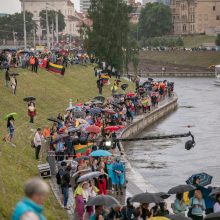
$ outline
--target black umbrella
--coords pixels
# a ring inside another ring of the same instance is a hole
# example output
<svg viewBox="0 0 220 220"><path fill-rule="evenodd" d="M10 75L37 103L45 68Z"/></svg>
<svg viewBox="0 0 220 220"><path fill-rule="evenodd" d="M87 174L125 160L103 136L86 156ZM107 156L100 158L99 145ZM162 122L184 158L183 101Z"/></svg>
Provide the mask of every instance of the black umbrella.
<svg viewBox="0 0 220 220"><path fill-rule="evenodd" d="M90 198L86 204L86 206L109 206L107 207L117 204L119 204L118 199L117 201L114 197L107 195L100 195L96 196L92 198Z"/></svg>
<svg viewBox="0 0 220 220"><path fill-rule="evenodd" d="M197 189L193 186L191 185L179 185L175 187L174 187L170 189L169 188L168 194L175 194L187 192Z"/></svg>
<svg viewBox="0 0 220 220"><path fill-rule="evenodd" d="M191 218L188 218L183 215L179 214L170 214L166 216L164 216L172 220L191 220Z"/></svg>
<svg viewBox="0 0 220 220"><path fill-rule="evenodd" d="M128 84L122 84L121 87L121 89L125 91L128 87Z"/></svg>
<svg viewBox="0 0 220 220"><path fill-rule="evenodd" d="M26 102L35 101L37 99L35 97L31 96L27 97L26 96L23 100Z"/></svg>
<svg viewBox="0 0 220 220"><path fill-rule="evenodd" d="M78 158L73 159L76 161L79 162L82 160L89 160L89 156L82 156Z"/></svg>
<svg viewBox="0 0 220 220"><path fill-rule="evenodd" d="M217 196L215 195L220 194L220 187L216 187L218 188L213 188L211 194L210 192L209 196Z"/></svg>
<svg viewBox="0 0 220 220"><path fill-rule="evenodd" d="M97 100L103 102L105 101L105 97L101 96L97 96L92 100Z"/></svg>
<svg viewBox="0 0 220 220"><path fill-rule="evenodd" d="M205 220L220 220L220 212L216 213L214 213L206 215L207 216L203 219Z"/></svg>
<svg viewBox="0 0 220 220"><path fill-rule="evenodd" d="M156 195L162 198L162 199L166 199L170 197L170 195L166 193L162 192L157 192L159 193L153 193Z"/></svg>
<svg viewBox="0 0 220 220"><path fill-rule="evenodd" d="M53 117L49 117L48 120L54 122L61 124L62 124L62 121L58 119Z"/></svg>
<svg viewBox="0 0 220 220"><path fill-rule="evenodd" d="M91 172L89 173L88 173L80 177L77 181L78 183L82 182L87 181L100 176L104 174L101 172Z"/></svg>
<svg viewBox="0 0 220 220"><path fill-rule="evenodd" d="M20 74L18 73L10 73L10 76L18 76Z"/></svg>
<svg viewBox="0 0 220 220"><path fill-rule="evenodd" d="M141 193L136 195L131 198L131 202L146 203L158 203L162 201L163 200L160 196L155 194L156 193L151 193L145 192L147 193Z"/></svg>

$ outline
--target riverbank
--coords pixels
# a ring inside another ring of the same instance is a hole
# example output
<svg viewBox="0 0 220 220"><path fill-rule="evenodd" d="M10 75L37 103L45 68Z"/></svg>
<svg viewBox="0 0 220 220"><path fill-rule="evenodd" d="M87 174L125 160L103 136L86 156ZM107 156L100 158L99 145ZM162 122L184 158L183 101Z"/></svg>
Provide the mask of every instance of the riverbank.
<svg viewBox="0 0 220 220"><path fill-rule="evenodd" d="M176 94L174 94L174 96L167 99L160 103L159 107L152 111L151 113L147 114L140 115L136 117L135 118L132 124L131 124L123 130L121 134L121 138L128 138L136 135L140 133L149 126L156 122L163 117L167 116L168 114L172 112L177 108L177 104L178 98ZM129 158L125 153L123 158L126 163L126 177L128 181L127 188L126 196L129 197L134 195L138 193L145 192L146 190L150 192L155 192L157 191L154 186L147 182L147 180L143 178L143 176L133 167L132 166L129 160ZM124 152L126 147L126 142L125 144L121 144L121 146Z"/></svg>
<svg viewBox="0 0 220 220"><path fill-rule="evenodd" d="M186 76L194 74L193 76L197 77L206 76L210 76L203 73L210 73L214 75L214 70L209 68L209 66L219 64L220 57L220 53L215 51L140 51L139 61L140 60L138 68L138 72L151 73L160 73L160 76ZM131 64L128 71L133 72L133 68ZM164 72L166 74L164 75L161 73ZM165 68L165 71L161 70ZM150 76L155 76L154 74Z"/></svg>

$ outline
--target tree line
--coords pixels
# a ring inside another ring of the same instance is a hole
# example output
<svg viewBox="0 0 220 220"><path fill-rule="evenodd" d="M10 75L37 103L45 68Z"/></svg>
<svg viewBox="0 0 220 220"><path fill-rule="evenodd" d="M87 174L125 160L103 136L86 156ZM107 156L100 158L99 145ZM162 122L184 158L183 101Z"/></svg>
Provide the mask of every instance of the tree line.
<svg viewBox="0 0 220 220"><path fill-rule="evenodd" d="M23 29L24 31L23 13L16 13L14 14L8 15L0 17L0 39L11 40L15 37L18 40L23 40L24 36L24 34ZM55 21L56 13L58 13L59 32L63 31L65 27L64 15L59 11L57 12L53 10L48 10L48 21L50 32L52 32L52 26L53 22L55 28ZM37 23L36 22L33 18L33 14L29 12L26 11L26 26L27 36L32 36L36 31L38 27ZM40 22L40 26L42 29L46 29L46 11L44 10L39 13Z"/></svg>

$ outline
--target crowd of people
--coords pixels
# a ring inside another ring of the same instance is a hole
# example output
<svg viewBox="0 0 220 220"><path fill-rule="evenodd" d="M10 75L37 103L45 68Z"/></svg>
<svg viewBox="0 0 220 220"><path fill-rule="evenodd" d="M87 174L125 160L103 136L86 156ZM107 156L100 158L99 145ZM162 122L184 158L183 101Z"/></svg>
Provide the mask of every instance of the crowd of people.
<svg viewBox="0 0 220 220"><path fill-rule="evenodd" d="M67 108L64 114L60 113L57 116L47 119L53 123L51 127L47 126L44 129L38 128L33 139L32 144L35 150L35 156L38 161L44 144L47 151L51 151L55 152L55 159L58 170L56 174L56 180L61 192L63 196L63 208L67 210L74 209L75 218L78 220L111 220L115 219L128 220L144 220L159 216L168 217L171 211L167 206L165 199L164 195L160 195L153 193L149 193L155 200L150 202L146 200L134 201L135 196L127 198L125 207L118 202L109 206L104 204L96 203L92 204L88 203L95 198L113 198L107 196L113 196L118 199L125 196L126 180L125 164L122 157L124 153L118 140L123 129L134 120L136 115L149 113L153 110L158 107L159 102L173 95L174 83L165 80L159 81L150 78L142 84L138 75L134 80L136 87L136 91L128 91L128 84L121 84L120 73L116 70L110 69L102 62L99 67L94 69L94 74L97 78L97 85L100 95L85 103L81 103L78 99L74 104L71 99ZM211 198L210 193L217 189L209 188L205 188L204 185L200 185L200 177L194 176L192 184L195 187L190 190L176 192L176 198L172 206L172 212L178 216L187 214L192 220L202 220L205 214L220 212L220 191L217 190ZM28 182L25 187L25 198L17 204L13 214L13 220L22 219L45 219L42 213L42 208L45 198L48 194L49 190L48 186L40 179L33 179ZM14 114L7 117L7 124L8 134L5 138L5 140L13 143L15 124ZM105 99L102 95L102 87L110 84L110 80L112 76L116 77L111 87L112 97ZM28 101L28 114L30 118L30 123L34 123L34 118L36 115L36 108L34 100ZM32 71L37 72L35 56L30 56L28 62L32 67ZM68 203L70 194L69 193L70 188L73 192L74 207L69 207ZM10 80L9 67L7 67L5 77L5 85L8 86ZM84 57L78 59L80 63L91 62L91 58ZM50 59L55 59L52 52ZM122 92L118 93L120 87Z"/></svg>

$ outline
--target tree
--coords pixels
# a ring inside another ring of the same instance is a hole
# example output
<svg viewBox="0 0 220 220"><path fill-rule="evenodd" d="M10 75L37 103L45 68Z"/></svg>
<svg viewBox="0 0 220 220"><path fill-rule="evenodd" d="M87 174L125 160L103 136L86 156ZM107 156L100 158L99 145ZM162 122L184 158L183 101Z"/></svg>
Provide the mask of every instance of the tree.
<svg viewBox="0 0 220 220"><path fill-rule="evenodd" d="M216 46L220 46L220 34L218 34L216 39L215 42Z"/></svg>
<svg viewBox="0 0 220 220"><path fill-rule="evenodd" d="M13 33L16 35L17 39L23 39L24 34L23 33L23 13L16 13L14 14L2 17L0 17L0 38L3 39L13 39ZM33 30L37 27L36 24L33 20L33 14L29 12L26 12L26 27L27 35L32 33Z"/></svg>
<svg viewBox="0 0 220 220"><path fill-rule="evenodd" d="M106 61L109 65L113 66L117 69L121 70L123 63L123 58L125 55L125 51L127 47L129 28L129 13L131 9L126 4L123 0L91 0L91 6L88 12L88 18L93 21L93 28L87 28L86 38L85 40L88 46L88 52L95 54L95 56L101 60Z"/></svg>
<svg viewBox="0 0 220 220"><path fill-rule="evenodd" d="M52 25L54 22L54 26L55 28L56 20L56 13L58 13L58 31L61 32L65 29L66 24L65 23L64 16L61 12L60 10L57 12L53 10L48 10L48 21L50 32L52 29ZM42 29L46 29L46 10L42 10L39 14L40 18L40 24Z"/></svg>
<svg viewBox="0 0 220 220"><path fill-rule="evenodd" d="M139 22L139 32L142 37L150 37L161 36L171 32L172 28L171 12L169 7L163 4L159 3L148 3L141 11Z"/></svg>

